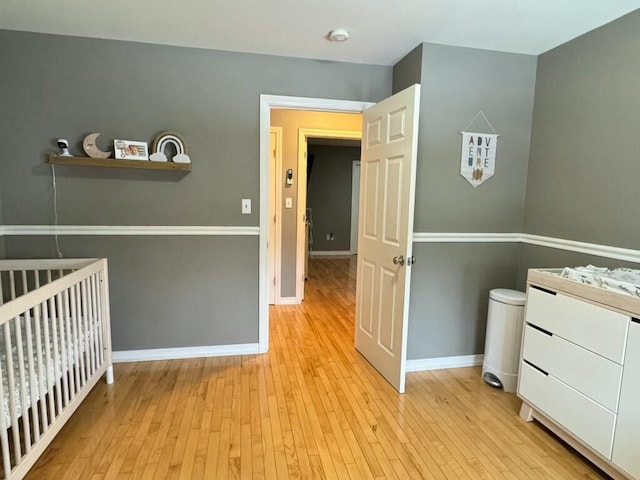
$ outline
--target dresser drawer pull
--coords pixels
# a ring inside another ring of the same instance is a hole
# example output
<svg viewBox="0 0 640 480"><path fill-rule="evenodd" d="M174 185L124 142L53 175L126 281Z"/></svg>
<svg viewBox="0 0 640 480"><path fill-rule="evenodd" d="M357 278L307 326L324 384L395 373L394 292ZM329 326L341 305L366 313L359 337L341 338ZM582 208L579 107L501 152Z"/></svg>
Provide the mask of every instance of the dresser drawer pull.
<svg viewBox="0 0 640 480"><path fill-rule="evenodd" d="M640 319L635 317L632 317L631 320L633 323L637 323L640 324Z"/></svg>
<svg viewBox="0 0 640 480"><path fill-rule="evenodd" d="M528 326L548 336L553 336L553 333L538 326L530 323L527 323L527 327Z"/></svg>
<svg viewBox="0 0 640 480"><path fill-rule="evenodd" d="M539 372L546 376L550 375L544 370L538 367L525 359L524 362L525 363Z"/></svg>
<svg viewBox="0 0 640 480"><path fill-rule="evenodd" d="M548 289L533 285L531 285L531 288L533 288L542 292L552 295L556 296L556 292Z"/></svg>

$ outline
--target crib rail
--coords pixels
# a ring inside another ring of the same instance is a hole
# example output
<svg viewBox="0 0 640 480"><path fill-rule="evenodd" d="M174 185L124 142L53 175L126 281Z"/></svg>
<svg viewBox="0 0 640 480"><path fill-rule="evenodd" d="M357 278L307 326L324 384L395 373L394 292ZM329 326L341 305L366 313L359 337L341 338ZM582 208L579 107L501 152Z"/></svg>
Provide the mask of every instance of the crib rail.
<svg viewBox="0 0 640 480"><path fill-rule="evenodd" d="M5 479L22 478L106 369L111 366L111 339L110 334L107 263L105 259L75 260L0 260L0 399L3 403L0 412L0 454Z"/></svg>

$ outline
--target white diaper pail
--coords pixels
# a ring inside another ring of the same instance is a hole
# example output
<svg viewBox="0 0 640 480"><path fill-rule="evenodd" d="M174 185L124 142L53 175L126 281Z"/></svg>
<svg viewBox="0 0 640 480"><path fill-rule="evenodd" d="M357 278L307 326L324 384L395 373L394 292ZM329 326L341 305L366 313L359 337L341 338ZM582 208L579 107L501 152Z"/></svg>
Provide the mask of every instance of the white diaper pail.
<svg viewBox="0 0 640 480"><path fill-rule="evenodd" d="M522 333L524 318L525 292L507 289L495 289L490 291L484 357L482 373L485 381L493 386L502 388L506 392L516 392Z"/></svg>

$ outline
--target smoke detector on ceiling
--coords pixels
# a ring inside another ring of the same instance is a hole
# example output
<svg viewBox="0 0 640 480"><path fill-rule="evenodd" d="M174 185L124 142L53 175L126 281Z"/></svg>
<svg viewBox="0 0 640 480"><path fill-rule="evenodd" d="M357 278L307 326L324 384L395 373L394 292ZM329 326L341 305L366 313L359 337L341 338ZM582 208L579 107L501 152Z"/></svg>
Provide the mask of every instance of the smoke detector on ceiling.
<svg viewBox="0 0 640 480"><path fill-rule="evenodd" d="M331 41L338 42L342 42L347 41L350 37L350 35L348 31L344 29L336 29L331 31L330 31L327 38Z"/></svg>

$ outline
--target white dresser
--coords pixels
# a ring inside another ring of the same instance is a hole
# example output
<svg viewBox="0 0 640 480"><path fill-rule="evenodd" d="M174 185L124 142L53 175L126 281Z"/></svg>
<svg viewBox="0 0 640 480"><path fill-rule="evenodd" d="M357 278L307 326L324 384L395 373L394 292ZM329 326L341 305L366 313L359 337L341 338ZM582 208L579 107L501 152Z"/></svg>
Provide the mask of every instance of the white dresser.
<svg viewBox="0 0 640 480"><path fill-rule="evenodd" d="M521 416L528 421L535 419L552 430L612 477L640 479L640 319L640 298L612 292L561 278L556 270L530 270L528 277L525 323L523 336L518 394L523 401Z"/></svg>

